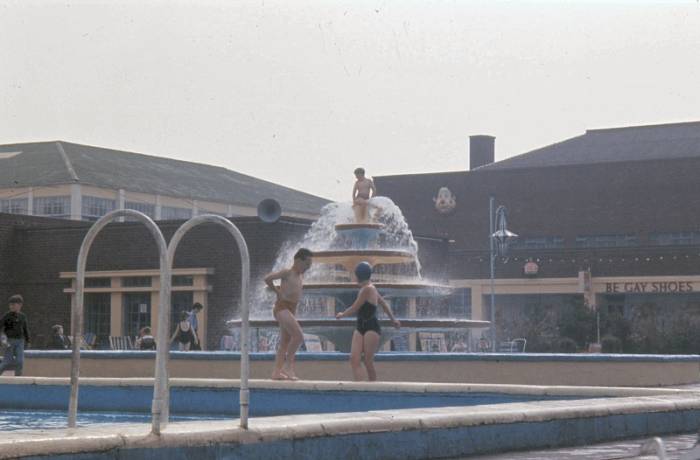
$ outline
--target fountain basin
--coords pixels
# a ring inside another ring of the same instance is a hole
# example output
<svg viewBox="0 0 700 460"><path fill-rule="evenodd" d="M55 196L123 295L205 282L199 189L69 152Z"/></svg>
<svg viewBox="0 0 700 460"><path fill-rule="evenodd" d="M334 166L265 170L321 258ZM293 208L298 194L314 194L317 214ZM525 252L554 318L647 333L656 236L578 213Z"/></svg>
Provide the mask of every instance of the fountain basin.
<svg viewBox="0 0 700 460"><path fill-rule="evenodd" d="M399 318L401 325L400 329L395 328L389 319L379 319L382 330L380 337L380 347L392 339L412 333L423 332L436 332L455 331L471 329L486 329L490 323L486 321L455 319ZM351 343L356 324L355 319L313 318L297 318L305 333L316 335L333 343L337 351L350 352ZM252 329L278 328L278 321L273 319L250 319L249 324ZM231 320L226 323L232 329L240 328L241 320Z"/></svg>
<svg viewBox="0 0 700 460"><path fill-rule="evenodd" d="M403 283L373 282L373 284L384 298L399 298L443 296L450 295L455 288L445 285L422 283ZM347 283L338 282L340 283L308 283L304 285L304 294L307 296L333 296L358 292L358 287L356 283L345 282Z"/></svg>
<svg viewBox="0 0 700 460"><path fill-rule="evenodd" d="M487 321L458 319L398 318L401 323L401 327L407 329L427 328L434 329L453 329L476 328L486 328L491 324ZM356 324L355 319L315 318L296 318L302 327L337 327L354 328ZM274 328L279 326L278 322L274 319L250 319L249 324L251 328ZM239 328L241 324L241 319L227 321L227 326L234 328ZM382 328L394 328L389 319L380 319L379 321Z"/></svg>
<svg viewBox="0 0 700 460"><path fill-rule="evenodd" d="M345 224L337 224L335 227L336 231L349 231L366 229L373 230L380 230L383 228L383 224L377 223L347 223Z"/></svg>
<svg viewBox="0 0 700 460"><path fill-rule="evenodd" d="M313 256L313 260L315 264L330 264L343 266L346 271L353 274L356 266L361 262L368 262L371 266L394 264L407 264L415 262L415 255L408 251L394 250L390 250L369 249L367 250L342 250L320 251L314 251Z"/></svg>
<svg viewBox="0 0 700 460"><path fill-rule="evenodd" d="M341 246L356 249L366 249L376 247L383 225L375 223L366 223L364 224L353 223L349 224L339 224L334 227L338 236L338 242Z"/></svg>

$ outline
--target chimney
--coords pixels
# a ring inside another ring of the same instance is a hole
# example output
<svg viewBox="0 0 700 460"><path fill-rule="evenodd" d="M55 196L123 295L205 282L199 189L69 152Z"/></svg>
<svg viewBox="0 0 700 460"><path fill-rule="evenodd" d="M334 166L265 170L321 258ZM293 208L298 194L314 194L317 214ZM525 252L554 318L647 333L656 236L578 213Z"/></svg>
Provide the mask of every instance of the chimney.
<svg viewBox="0 0 700 460"><path fill-rule="evenodd" d="M469 137L470 151L470 162L469 169L473 170L481 166L493 163L495 160L495 137L488 135L473 135Z"/></svg>

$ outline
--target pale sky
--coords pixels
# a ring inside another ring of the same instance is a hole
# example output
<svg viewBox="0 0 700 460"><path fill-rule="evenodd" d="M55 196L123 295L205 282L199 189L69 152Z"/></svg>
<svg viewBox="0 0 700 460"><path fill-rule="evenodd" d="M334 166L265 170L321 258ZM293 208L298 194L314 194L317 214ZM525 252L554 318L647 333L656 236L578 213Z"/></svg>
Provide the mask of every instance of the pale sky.
<svg viewBox="0 0 700 460"><path fill-rule="evenodd" d="M355 166L364 166L370 176L467 169L469 134L496 135L496 158L501 159L577 135L590 128L700 120L700 4L697 0L629 1L289 1L101 1L0 1L0 144L34 141L63 140L218 165L332 199L349 200Z"/></svg>

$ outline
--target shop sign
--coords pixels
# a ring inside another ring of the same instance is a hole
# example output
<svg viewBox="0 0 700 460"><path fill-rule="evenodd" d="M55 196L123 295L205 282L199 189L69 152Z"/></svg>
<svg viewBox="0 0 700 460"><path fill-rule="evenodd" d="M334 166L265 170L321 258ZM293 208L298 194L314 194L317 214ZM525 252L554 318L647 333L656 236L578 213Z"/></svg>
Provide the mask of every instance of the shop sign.
<svg viewBox="0 0 700 460"><path fill-rule="evenodd" d="M667 282L622 282L606 283L605 293L682 293L695 292L693 282L685 281L669 281Z"/></svg>

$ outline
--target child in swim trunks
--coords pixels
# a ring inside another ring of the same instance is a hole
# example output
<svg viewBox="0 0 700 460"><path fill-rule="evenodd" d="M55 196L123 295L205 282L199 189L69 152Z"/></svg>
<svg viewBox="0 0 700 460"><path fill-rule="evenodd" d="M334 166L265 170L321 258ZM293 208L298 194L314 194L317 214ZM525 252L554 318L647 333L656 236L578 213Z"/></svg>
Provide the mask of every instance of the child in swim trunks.
<svg viewBox="0 0 700 460"><path fill-rule="evenodd" d="M280 338L273 371L271 378L277 380L297 380L295 369L295 353L303 341L303 332L295 317L297 305L302 295L303 283L303 273L309 269L312 263L312 254L310 250L303 248L297 251L291 268L268 274L265 278L265 284L277 294L273 310L273 315L280 325ZM273 284L276 279L280 280L280 286Z"/></svg>
<svg viewBox="0 0 700 460"><path fill-rule="evenodd" d="M369 381L377 380L374 364L374 357L379 345L381 330L376 314L377 304L381 306L396 328L400 328L400 323L395 317L390 307L370 281L372 269L369 263L363 261L355 268L355 273L360 290L356 299L352 306L336 315L337 319L352 315L357 311L357 322L356 329L353 333L350 359L353 375L356 381L363 380L361 369L361 358L364 353L364 362Z"/></svg>
<svg viewBox="0 0 700 460"><path fill-rule="evenodd" d="M372 180L365 177L365 172L364 168L357 168L354 172L356 179L353 189L353 210L355 214L355 221L358 223L364 223L369 220L368 211L370 198L376 194L376 188Z"/></svg>

